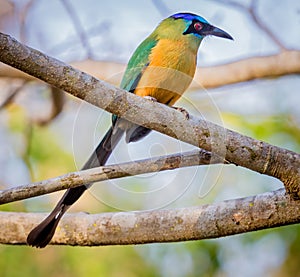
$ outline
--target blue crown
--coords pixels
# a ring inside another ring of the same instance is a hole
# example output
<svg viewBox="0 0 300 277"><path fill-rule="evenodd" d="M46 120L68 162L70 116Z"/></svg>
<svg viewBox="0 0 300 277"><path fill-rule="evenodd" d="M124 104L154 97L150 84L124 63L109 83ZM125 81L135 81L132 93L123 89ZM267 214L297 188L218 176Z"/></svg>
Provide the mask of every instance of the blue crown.
<svg viewBox="0 0 300 277"><path fill-rule="evenodd" d="M202 17L198 15L192 13L188 13L180 12L182 13L178 13L171 15L173 16L169 16L175 19L184 19L188 21L191 21L196 20L204 23L208 23L207 20L206 20Z"/></svg>

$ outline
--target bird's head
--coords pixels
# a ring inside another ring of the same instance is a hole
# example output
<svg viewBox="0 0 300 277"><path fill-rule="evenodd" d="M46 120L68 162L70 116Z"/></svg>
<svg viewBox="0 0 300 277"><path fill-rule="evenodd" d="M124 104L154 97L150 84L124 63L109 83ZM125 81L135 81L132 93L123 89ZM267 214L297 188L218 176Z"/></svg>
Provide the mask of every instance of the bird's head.
<svg viewBox="0 0 300 277"><path fill-rule="evenodd" d="M190 13L176 13L167 18L168 19L163 20L156 30L156 34L158 34L160 38L180 39L184 36L185 37L200 41L205 37L210 35L233 40L233 39L229 34L222 30L210 24L202 17L198 15Z"/></svg>

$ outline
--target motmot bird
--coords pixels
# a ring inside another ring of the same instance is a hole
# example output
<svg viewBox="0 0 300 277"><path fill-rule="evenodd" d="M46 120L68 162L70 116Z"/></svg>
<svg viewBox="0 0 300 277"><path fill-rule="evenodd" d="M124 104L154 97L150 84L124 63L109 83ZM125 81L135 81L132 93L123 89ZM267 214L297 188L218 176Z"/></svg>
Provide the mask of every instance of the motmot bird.
<svg viewBox="0 0 300 277"><path fill-rule="evenodd" d="M212 25L201 16L191 13L180 12L170 16L162 21L156 28L136 49L129 61L120 86L123 89L142 97L147 97L155 100L161 103L171 106L178 100L191 83L195 73L198 49L203 38L210 35L228 39L233 39L228 33ZM126 134L126 142L138 141L147 135L151 130L132 123L113 114L112 119L112 125L100 143L96 148L82 169L87 169L105 165L112 152L124 133ZM32 246L43 248L50 242L55 232L57 225L64 214L79 198L92 184L88 184L77 187L68 189L51 213L36 227L30 232L27 238L27 243Z"/></svg>

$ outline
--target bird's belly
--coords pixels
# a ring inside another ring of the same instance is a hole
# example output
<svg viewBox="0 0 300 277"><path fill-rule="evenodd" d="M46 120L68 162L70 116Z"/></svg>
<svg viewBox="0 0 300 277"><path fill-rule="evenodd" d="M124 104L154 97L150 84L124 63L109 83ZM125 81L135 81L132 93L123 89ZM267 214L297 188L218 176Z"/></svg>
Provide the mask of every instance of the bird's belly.
<svg viewBox="0 0 300 277"><path fill-rule="evenodd" d="M179 99L190 84L192 80L192 77L180 71L169 68L161 67L148 67L145 71L134 93L142 97L146 96L150 96L155 98L158 102L166 104L171 106Z"/></svg>

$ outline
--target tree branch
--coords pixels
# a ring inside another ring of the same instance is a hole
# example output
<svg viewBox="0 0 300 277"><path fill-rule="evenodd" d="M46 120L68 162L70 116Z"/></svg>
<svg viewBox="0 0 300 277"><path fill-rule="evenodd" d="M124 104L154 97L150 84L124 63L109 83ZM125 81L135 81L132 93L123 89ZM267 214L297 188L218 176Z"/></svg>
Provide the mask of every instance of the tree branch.
<svg viewBox="0 0 300 277"><path fill-rule="evenodd" d="M168 156L153 158L113 165L104 166L67 174L57 177L30 184L20 186L0 191L0 205L3 204L46 194L61 190L78 186L85 184L112 179L148 173L168 170L190 166L214 164L219 163L227 163L223 158L211 160L212 156L211 153L204 150L198 150L196 151L191 151L183 153L168 155Z"/></svg>
<svg viewBox="0 0 300 277"><path fill-rule="evenodd" d="M32 75L77 97L99 107L135 123L157 131L204 149L222 157L231 162L258 172L278 178L284 183L288 192L300 198L300 155L291 151L262 142L242 135L207 121L192 117L188 120L179 112L167 106L147 100L110 85L74 68L24 45L7 35L0 33L0 60L5 63Z"/></svg>
<svg viewBox="0 0 300 277"><path fill-rule="evenodd" d="M137 244L196 240L214 238L292 224L300 223L300 201L295 201L285 194L284 189L249 197L225 201L216 204L185 208L137 212L104 213L91 215L83 213L67 214L63 217L51 242L53 244L61 244L87 246ZM0 212L0 243L7 244L25 244L27 233L44 218L47 214Z"/></svg>
<svg viewBox="0 0 300 277"><path fill-rule="evenodd" d="M247 58L221 65L206 67L198 67L196 73L194 80L190 87L193 90L205 88L212 88L249 81L257 79L270 78L276 78L282 76L294 74L300 74L300 51L294 50L287 50L273 55ZM71 65L78 69L88 73L102 80L109 80L109 82L115 85L120 83L122 74L115 74L118 73L123 73L125 70L125 65L118 63L89 60L71 63ZM19 78L27 80L37 80L34 77L3 64L0 64L0 77L11 78Z"/></svg>

